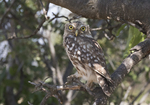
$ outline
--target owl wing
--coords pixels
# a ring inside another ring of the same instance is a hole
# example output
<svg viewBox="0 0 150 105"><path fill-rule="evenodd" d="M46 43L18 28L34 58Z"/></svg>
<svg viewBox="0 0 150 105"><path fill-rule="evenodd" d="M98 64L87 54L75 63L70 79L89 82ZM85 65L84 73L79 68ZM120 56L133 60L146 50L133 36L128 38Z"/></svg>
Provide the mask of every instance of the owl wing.
<svg viewBox="0 0 150 105"><path fill-rule="evenodd" d="M111 77L110 79L109 73L107 69L106 63L103 51L99 44L94 40L93 39L93 44L95 48L96 46L96 51L94 51L93 55L97 57L93 62L92 64L95 72L100 75L107 79L107 80L111 82Z"/></svg>
<svg viewBox="0 0 150 105"><path fill-rule="evenodd" d="M108 81L112 82L108 72L105 59L103 51L99 44L95 41L97 40L92 39L91 41L91 38L88 38L84 39L84 42L78 43L82 46L81 50L82 48L82 53L87 52L83 55L87 55L86 56L88 60L83 60L83 62L88 63L86 64L91 65L91 67L89 66L93 70L98 74L102 76L108 80ZM84 51L85 50L87 51Z"/></svg>
<svg viewBox="0 0 150 105"><path fill-rule="evenodd" d="M97 78L97 81L101 87L104 93L108 96L110 96L112 92L112 88L110 87L112 87L114 83L110 77L106 66L104 54L101 47L100 46L93 38L92 40L87 38L85 39L84 40L84 45L79 45L82 46L82 51L86 50L86 54L85 54L87 58L87 60L83 60L84 63L85 61L86 67L88 66L92 71L93 69L95 73Z"/></svg>

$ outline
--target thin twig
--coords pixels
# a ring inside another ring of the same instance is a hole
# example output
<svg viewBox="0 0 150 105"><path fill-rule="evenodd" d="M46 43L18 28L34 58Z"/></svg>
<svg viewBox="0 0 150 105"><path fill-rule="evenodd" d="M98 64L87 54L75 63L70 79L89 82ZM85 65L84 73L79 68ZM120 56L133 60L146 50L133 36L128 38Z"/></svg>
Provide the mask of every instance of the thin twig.
<svg viewBox="0 0 150 105"><path fill-rule="evenodd" d="M36 34L40 29L43 25L45 21L49 19L48 15L47 17L47 12L43 5L42 1L40 0L39 0L41 5L42 5L44 16L45 14L45 18L43 20L35 30L31 35L22 37L10 36L12 37L8 38L8 40L17 39L27 39L35 35L36 35ZM55 17L50 20L49 21L49 22L53 21L56 17ZM15 1L16 0L14 0L14 1ZM48 8L47 9L48 11Z"/></svg>
<svg viewBox="0 0 150 105"><path fill-rule="evenodd" d="M128 89L127 89L123 98L123 100L126 100L129 94L136 82L134 82L136 81L132 82L130 86L128 86ZM140 70L136 73L137 77L142 73L140 72L142 72L146 69L142 69Z"/></svg>
<svg viewBox="0 0 150 105"><path fill-rule="evenodd" d="M51 93L48 92L42 100L40 104L41 105L45 105L46 102L48 98L52 96Z"/></svg>
<svg viewBox="0 0 150 105"><path fill-rule="evenodd" d="M32 104L31 104L28 100L28 104L30 105L34 105Z"/></svg>
<svg viewBox="0 0 150 105"><path fill-rule="evenodd" d="M75 86L67 85L65 86L57 86L57 90L81 90L82 87L77 85Z"/></svg>
<svg viewBox="0 0 150 105"><path fill-rule="evenodd" d="M45 83L42 81L41 81L37 83L33 83L35 82L28 81L29 83L35 86L36 90L33 92L38 91L44 91L46 94L46 96L45 96L40 104L40 105L44 105L48 98L52 96L56 98L57 98L57 101L58 99L60 103L64 102L62 100L62 96L59 91L62 90L84 90L85 92L85 89L83 89L83 84L81 88L81 86L72 86L68 85L62 86L48 85L50 84ZM47 88L49 89L46 89Z"/></svg>
<svg viewBox="0 0 150 105"><path fill-rule="evenodd" d="M124 98L123 96L123 100L126 100L133 86L135 82L133 82L128 88L126 92L125 93Z"/></svg>
<svg viewBox="0 0 150 105"><path fill-rule="evenodd" d="M109 30L114 28L119 27L123 24L121 23L119 24L118 24L114 26L109 26L105 27L101 28L103 27L96 28L92 28L89 30L94 31L103 30L108 29Z"/></svg>
<svg viewBox="0 0 150 105"><path fill-rule="evenodd" d="M107 38L108 40L113 40L115 38L115 35L112 34L111 33L107 33L107 32L103 31L105 37ZM110 34L110 35L107 34ZM111 36L110 36L111 35Z"/></svg>
<svg viewBox="0 0 150 105"><path fill-rule="evenodd" d="M9 38L8 39L8 40L17 39L27 39L35 35L40 29L43 25L44 21L45 23L45 18L39 25L38 28L36 28L34 32L30 35L22 37L19 37L13 36Z"/></svg>
<svg viewBox="0 0 150 105"><path fill-rule="evenodd" d="M130 104L130 105L134 105L133 104L141 95L145 90L145 88L149 85L150 81L150 79L149 79L144 86L145 87L142 87L141 91L139 93L133 100Z"/></svg>
<svg viewBox="0 0 150 105"><path fill-rule="evenodd" d="M143 103L146 98L147 98L150 93L150 88L143 96L140 101L139 104L140 105L142 104L140 103Z"/></svg>
<svg viewBox="0 0 150 105"><path fill-rule="evenodd" d="M52 13L55 17L56 18L65 18L67 20L65 21L69 21L71 20L67 17L62 15L63 16L58 16L58 14L54 14L52 11Z"/></svg>
<svg viewBox="0 0 150 105"><path fill-rule="evenodd" d="M39 24L38 28L36 28L34 32L30 35L22 37L19 37L13 36L7 39L7 40L18 39L27 39L33 37L35 34L36 36L36 34L40 29L43 25L46 20L45 17L42 22ZM55 17L51 18L53 19L48 20L48 22L52 22L54 19L59 18L66 18L67 20L66 21L69 19L65 16L59 16L55 14Z"/></svg>
<svg viewBox="0 0 150 105"><path fill-rule="evenodd" d="M13 2L11 4L2 17L0 21L0 28L4 19L11 9L16 0L13 0Z"/></svg>
<svg viewBox="0 0 150 105"><path fill-rule="evenodd" d="M43 13L47 21L50 17L48 15L47 17L47 13L46 9L45 9L43 4L41 0L39 0L40 3L42 7Z"/></svg>

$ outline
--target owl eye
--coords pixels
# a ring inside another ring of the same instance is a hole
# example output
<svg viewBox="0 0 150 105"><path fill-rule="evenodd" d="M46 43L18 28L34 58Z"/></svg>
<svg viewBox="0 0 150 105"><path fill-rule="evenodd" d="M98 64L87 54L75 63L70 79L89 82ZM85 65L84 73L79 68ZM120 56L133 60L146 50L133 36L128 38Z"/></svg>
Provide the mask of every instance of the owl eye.
<svg viewBox="0 0 150 105"><path fill-rule="evenodd" d="M82 30L80 31L85 31L85 27L84 26L80 28Z"/></svg>
<svg viewBox="0 0 150 105"><path fill-rule="evenodd" d="M71 25L69 25L69 29L72 30L73 28L73 26Z"/></svg>

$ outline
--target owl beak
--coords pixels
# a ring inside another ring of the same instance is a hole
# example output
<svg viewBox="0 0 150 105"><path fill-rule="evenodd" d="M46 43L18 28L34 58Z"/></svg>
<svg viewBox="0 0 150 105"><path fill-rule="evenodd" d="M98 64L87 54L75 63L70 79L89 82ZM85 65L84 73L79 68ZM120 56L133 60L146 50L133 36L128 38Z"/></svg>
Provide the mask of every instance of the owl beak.
<svg viewBox="0 0 150 105"><path fill-rule="evenodd" d="M76 30L75 33L76 37L78 34L78 30Z"/></svg>

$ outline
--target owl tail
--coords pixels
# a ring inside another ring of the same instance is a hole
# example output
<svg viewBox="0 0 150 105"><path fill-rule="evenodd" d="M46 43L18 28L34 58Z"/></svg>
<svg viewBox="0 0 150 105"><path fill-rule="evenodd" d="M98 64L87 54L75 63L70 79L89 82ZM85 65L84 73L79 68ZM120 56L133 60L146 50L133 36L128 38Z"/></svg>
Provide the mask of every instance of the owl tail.
<svg viewBox="0 0 150 105"><path fill-rule="evenodd" d="M109 97L112 93L113 92L113 88L114 84L110 79L108 80L104 77L98 74L96 74L97 78L97 80L104 93Z"/></svg>

